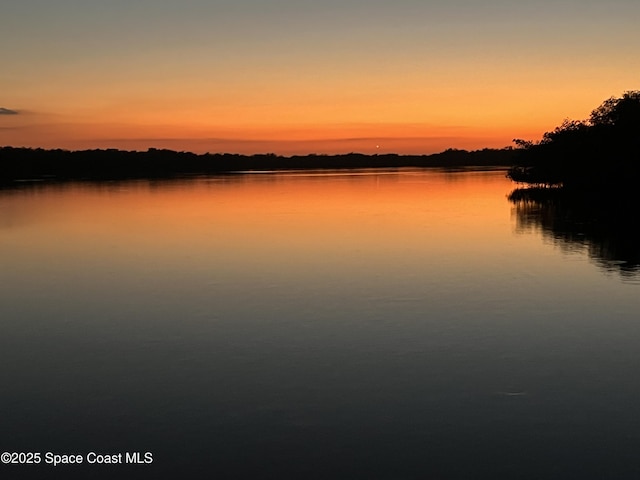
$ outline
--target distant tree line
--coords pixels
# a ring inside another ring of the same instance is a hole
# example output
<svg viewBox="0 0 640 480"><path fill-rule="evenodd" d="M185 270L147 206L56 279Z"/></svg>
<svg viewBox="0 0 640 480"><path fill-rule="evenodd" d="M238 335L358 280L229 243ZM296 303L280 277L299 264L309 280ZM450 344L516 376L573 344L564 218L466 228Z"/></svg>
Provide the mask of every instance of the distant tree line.
<svg viewBox="0 0 640 480"><path fill-rule="evenodd" d="M562 185L569 188L581 189L590 188L607 189L626 188L636 183L640 178L640 91L627 91L619 98L613 97L605 101L591 113L590 118L582 121L566 120L553 131L545 133L541 141L537 142L515 139L516 147L516 165L511 168L508 175L513 181L542 185Z"/></svg>
<svg viewBox="0 0 640 480"><path fill-rule="evenodd" d="M474 151L451 149L433 155L399 155L395 154L369 155L355 153L336 155L279 156L274 154L245 155L233 154L199 154L151 148L146 151L125 151L114 149L100 149L77 151L54 149L2 147L0 151L0 182L6 183L21 180L75 180L79 179L100 180L136 178L167 178L186 175L207 174L256 170L315 169L393 168L398 167L453 167L476 166L513 166L514 149L510 147L503 149L486 149Z"/></svg>

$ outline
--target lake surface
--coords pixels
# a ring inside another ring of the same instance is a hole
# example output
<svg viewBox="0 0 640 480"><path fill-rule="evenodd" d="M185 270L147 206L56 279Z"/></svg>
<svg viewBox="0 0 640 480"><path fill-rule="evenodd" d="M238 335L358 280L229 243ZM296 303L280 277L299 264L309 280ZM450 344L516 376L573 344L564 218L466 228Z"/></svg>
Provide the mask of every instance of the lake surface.
<svg viewBox="0 0 640 480"><path fill-rule="evenodd" d="M506 199L515 186L499 171L394 170L384 171L262 173L169 181L36 186L0 191L0 450L67 454L152 452L153 463L146 465L0 465L0 475L9 478L154 478L279 479L605 479L640 478L640 285L634 272L616 268L623 260L599 258L591 243L554 235L526 209Z"/></svg>

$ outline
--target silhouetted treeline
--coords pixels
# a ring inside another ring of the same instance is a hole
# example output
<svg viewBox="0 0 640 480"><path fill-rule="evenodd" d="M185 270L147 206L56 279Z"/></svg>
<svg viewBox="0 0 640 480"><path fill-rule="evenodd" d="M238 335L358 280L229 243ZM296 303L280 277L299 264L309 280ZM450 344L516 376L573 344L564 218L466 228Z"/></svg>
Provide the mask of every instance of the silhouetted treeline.
<svg viewBox="0 0 640 480"><path fill-rule="evenodd" d="M592 112L588 120L580 121L565 120L562 125L551 132L545 133L542 140L536 143L518 139L514 140L517 145L516 165L510 170L509 175L514 181L545 185L561 185L575 189L596 188L600 190L614 191L621 187L626 188L636 183L640 178L640 91L627 91L619 98L612 97L604 102Z"/></svg>
<svg viewBox="0 0 640 480"><path fill-rule="evenodd" d="M640 202L635 192L628 191L612 195L594 195L585 190L575 190L564 188L549 188L541 187L516 189L508 197L516 206L517 229L540 229L543 235L561 248L568 251L584 250L595 263L607 271L617 271L624 277L635 279L640 278L640 218L635 213Z"/></svg>
<svg viewBox="0 0 640 480"><path fill-rule="evenodd" d="M199 154L152 148L144 152L111 149L77 151L3 147L0 151L0 181L5 183L18 180L35 179L73 180L88 179L166 178L194 174L212 174L253 170L307 169L343 169L366 168L492 166L511 166L514 152L512 148L471 151L450 149L438 154L417 156L389 154L379 155L368 155L354 153L339 155L278 156L274 154L263 154L250 156L235 154Z"/></svg>

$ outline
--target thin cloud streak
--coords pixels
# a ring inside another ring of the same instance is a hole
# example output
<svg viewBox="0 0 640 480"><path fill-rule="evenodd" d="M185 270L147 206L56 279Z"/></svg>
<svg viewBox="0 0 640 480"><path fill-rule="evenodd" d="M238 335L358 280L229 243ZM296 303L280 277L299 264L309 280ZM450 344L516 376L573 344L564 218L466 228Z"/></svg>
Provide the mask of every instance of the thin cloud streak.
<svg viewBox="0 0 640 480"><path fill-rule="evenodd" d="M0 107L0 115L17 115L20 113L17 111L13 110L2 107Z"/></svg>
<svg viewBox="0 0 640 480"><path fill-rule="evenodd" d="M429 154L441 152L448 148L458 148L472 150L485 147L500 148L509 145L509 140L496 139L492 141L472 137L456 136L410 137L375 137L336 138L295 140L216 138L134 138L89 139L76 143L76 148L117 148L137 150L145 150L149 148L164 148L182 151L192 151L196 153L222 153L247 154L274 153L282 155L329 154L344 154L353 152L369 154L385 154L389 153L408 154Z"/></svg>

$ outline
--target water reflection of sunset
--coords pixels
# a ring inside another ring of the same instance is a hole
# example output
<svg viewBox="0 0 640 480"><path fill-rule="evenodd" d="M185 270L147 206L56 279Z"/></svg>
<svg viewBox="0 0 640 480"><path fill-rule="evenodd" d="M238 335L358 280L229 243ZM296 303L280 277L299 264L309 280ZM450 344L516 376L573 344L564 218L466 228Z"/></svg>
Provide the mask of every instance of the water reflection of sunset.
<svg viewBox="0 0 640 480"><path fill-rule="evenodd" d="M10 194L3 195L4 215L14 219L4 230L5 242L15 237L17 252L36 249L43 258L22 258L25 264L48 264L61 257L83 258L83 262L126 266L127 262L152 265L159 258L166 265L196 264L223 273L244 264L248 270L274 265L300 272L322 270L322 265L336 261L382 265L405 264L407 258L437 263L438 256L461 250L484 249L509 228L510 217L504 214L504 204L509 185L503 173L480 172L464 177L444 172L425 176L420 173L386 171L378 173L300 173L238 175L171 182L126 182L103 185L73 185L40 189L13 205ZM46 239L28 233L31 228L40 229L43 222L52 224ZM467 212L462 221L457 214L462 208Z"/></svg>
<svg viewBox="0 0 640 480"><path fill-rule="evenodd" d="M550 457L575 445L576 427L592 432L595 411L603 437L592 465L621 465L611 454L611 442L626 443L637 427L627 419L640 394L634 378L638 345L637 290L594 267L585 254L568 254L519 229L521 212L506 199L513 186L502 171L417 170L253 173L155 182L145 181L24 185L0 189L0 247L4 288L0 289L1 349L5 367L1 372L9 414L0 419L2 430L22 444L62 444L76 452L98 440L95 432L106 432L102 451L113 451L123 440L158 453L163 463L146 466L150 478L206 471L225 479L242 470L242 477L312 478L319 458L327 478L354 478L366 468L367 478L392 478L399 470L406 474L456 472L461 451L474 461L460 478L469 478L489 464L496 466L486 478L499 478L513 437L503 438L503 427L520 432L513 454L527 443L535 453L541 438L549 444ZM580 444L564 456L564 472L572 472L584 452ZM380 465L353 461L351 451L369 459L371 444L380 453ZM283 455L280 463L264 463L265 440ZM437 472L423 450L428 442L444 462ZM602 411L614 386L628 400ZM526 479L545 478L547 462ZM576 405L582 405L569 423L563 421ZM486 444L486 455L476 456L478 442ZM406 449L399 453L393 448L400 437ZM541 465L537 453L528 460L530 465ZM508 472L518 477L520 463Z"/></svg>

